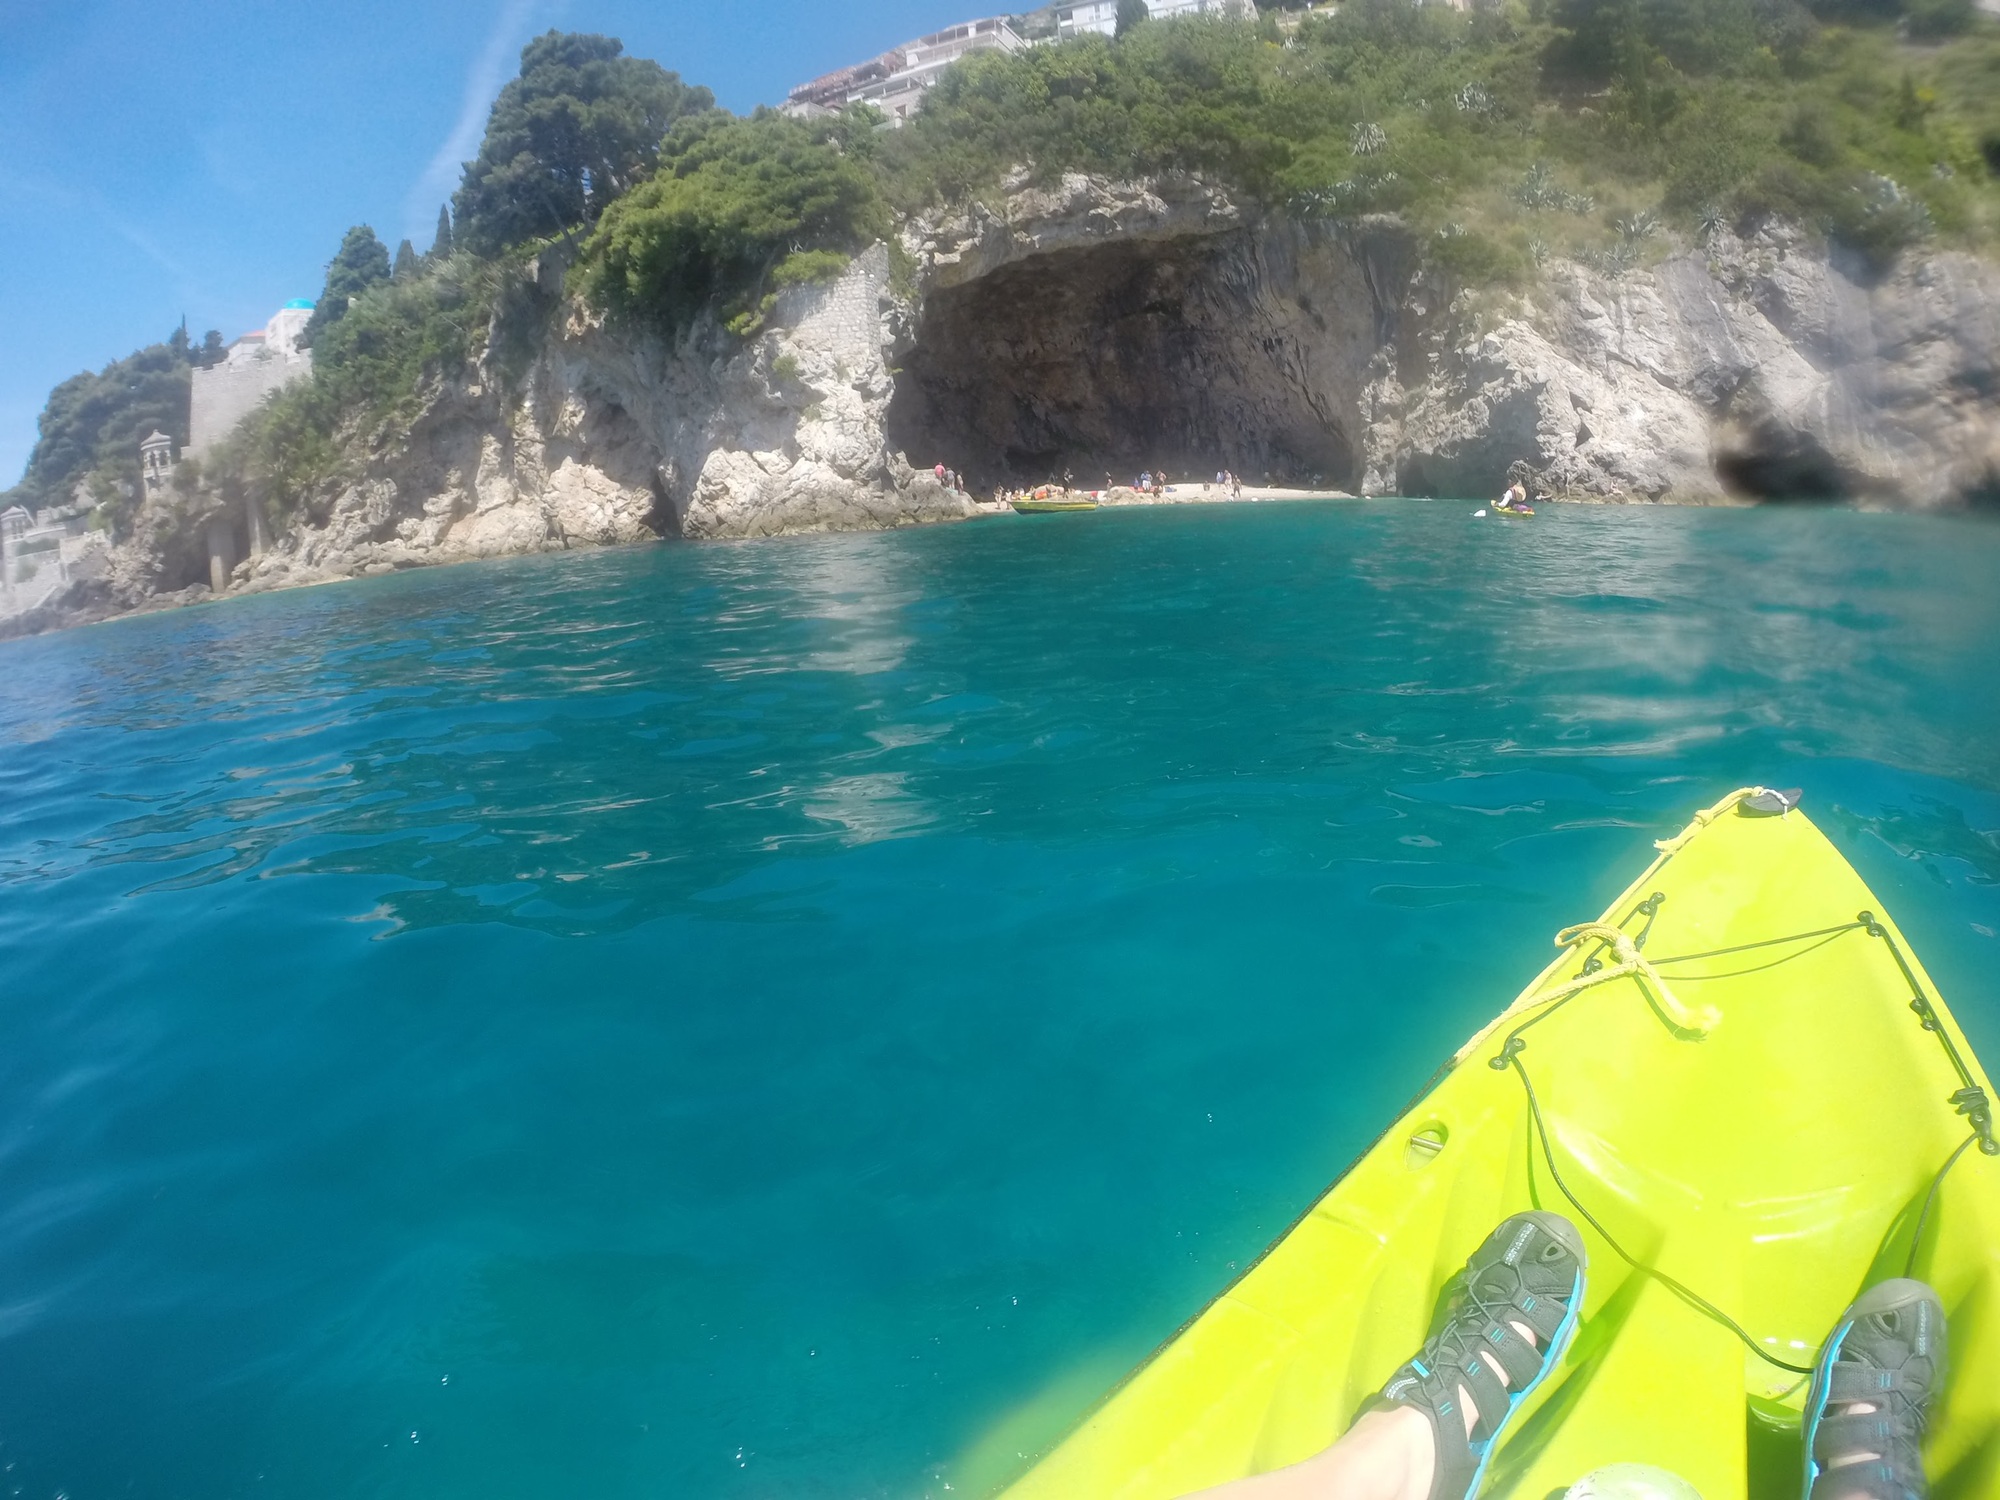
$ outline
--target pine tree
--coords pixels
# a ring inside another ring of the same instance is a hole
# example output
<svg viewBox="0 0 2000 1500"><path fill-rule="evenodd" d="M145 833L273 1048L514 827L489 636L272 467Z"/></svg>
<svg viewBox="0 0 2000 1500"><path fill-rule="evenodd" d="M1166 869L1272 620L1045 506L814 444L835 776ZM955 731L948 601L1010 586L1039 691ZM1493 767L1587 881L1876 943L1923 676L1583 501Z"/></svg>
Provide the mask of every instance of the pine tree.
<svg viewBox="0 0 2000 1500"><path fill-rule="evenodd" d="M329 267L325 287L299 342L308 347L322 329L344 316L351 299L374 285L388 280L391 273L388 251L369 225L358 225L349 230Z"/></svg>
<svg viewBox="0 0 2000 1500"><path fill-rule="evenodd" d="M410 240L406 238L400 242L394 258L393 278L397 281L408 281L415 278L419 270L419 260Z"/></svg>
<svg viewBox="0 0 2000 1500"><path fill-rule="evenodd" d="M448 257L453 253L454 245L453 229L450 206L446 204L440 207L437 229L433 245L429 252L430 259L437 260Z"/></svg>
<svg viewBox="0 0 2000 1500"><path fill-rule="evenodd" d="M1115 35L1122 38L1135 26L1150 19L1150 10L1145 0L1119 0L1116 13L1115 26Z"/></svg>
<svg viewBox="0 0 2000 1500"><path fill-rule="evenodd" d="M715 99L709 89L690 86L652 61L627 56L616 38L549 31L523 48L520 75L503 86L492 108L478 157L467 165L453 202L455 243L485 256L522 241L569 231L597 220L607 205L651 172L662 138L677 119L712 111Z"/></svg>

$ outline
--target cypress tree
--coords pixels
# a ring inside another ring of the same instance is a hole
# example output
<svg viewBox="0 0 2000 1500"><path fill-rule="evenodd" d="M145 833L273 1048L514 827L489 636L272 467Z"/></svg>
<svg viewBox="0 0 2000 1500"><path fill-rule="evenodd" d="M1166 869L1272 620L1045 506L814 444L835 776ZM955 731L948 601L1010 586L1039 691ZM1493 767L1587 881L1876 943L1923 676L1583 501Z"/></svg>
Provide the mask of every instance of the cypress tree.
<svg viewBox="0 0 2000 1500"><path fill-rule="evenodd" d="M441 259L451 255L454 249L452 220L449 204L440 206L438 222L435 238L429 254L432 259Z"/></svg>
<svg viewBox="0 0 2000 1500"><path fill-rule="evenodd" d="M405 237L400 243L394 257L393 278L398 281L408 281L414 279L418 272L419 262L411 241Z"/></svg>

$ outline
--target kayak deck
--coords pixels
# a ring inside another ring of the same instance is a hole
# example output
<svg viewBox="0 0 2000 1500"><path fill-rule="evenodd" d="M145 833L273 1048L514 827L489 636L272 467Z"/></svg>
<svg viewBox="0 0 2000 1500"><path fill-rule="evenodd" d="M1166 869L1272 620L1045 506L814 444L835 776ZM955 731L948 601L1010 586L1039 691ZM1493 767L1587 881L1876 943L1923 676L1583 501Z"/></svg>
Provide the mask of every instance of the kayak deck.
<svg viewBox="0 0 2000 1500"><path fill-rule="evenodd" d="M1496 1222L1523 1207L1553 1208L1579 1223L1590 1255L1589 1290L1574 1347L1501 1444L1483 1494L1541 1500L1603 1464L1649 1462L1682 1475L1708 1500L1798 1494L1798 1414L1809 1378L1771 1361L1809 1367L1836 1317L1866 1284L1907 1272L1931 1281L1948 1309L1953 1377L1925 1450L1937 1500L2000 1493L2000 1166L1975 1143L1938 1183L1920 1244L1911 1240L1939 1169L1972 1132L1951 1096L1989 1083L1942 1000L1865 884L1802 813L1751 818L1728 799L1701 815L1603 916L1641 944L1658 980L1634 972L1570 989L1587 968L1619 969L1620 954L1596 938L1564 951L1283 1238L1006 1493L1008 1500L1158 1500L1298 1461L1326 1446L1423 1338L1446 1282ZM1711 1313L1621 1258L1605 1232L1636 1260L1712 1303ZM1934 1032L1912 1011L1913 983L1936 1020ZM1717 1314L1733 1319L1762 1353L1753 1353ZM1539 1102L1544 1147L1522 1074Z"/></svg>

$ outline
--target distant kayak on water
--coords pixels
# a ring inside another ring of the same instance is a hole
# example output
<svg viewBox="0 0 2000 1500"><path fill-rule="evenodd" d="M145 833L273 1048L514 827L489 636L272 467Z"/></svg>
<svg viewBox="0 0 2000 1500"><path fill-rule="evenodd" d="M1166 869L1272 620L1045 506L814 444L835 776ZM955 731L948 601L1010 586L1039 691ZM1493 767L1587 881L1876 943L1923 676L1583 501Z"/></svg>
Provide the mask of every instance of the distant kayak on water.
<svg viewBox="0 0 2000 1500"><path fill-rule="evenodd" d="M1509 472L1509 484L1501 496L1491 507L1491 514L1497 517L1531 517L1536 513L1529 503L1529 493L1525 483L1526 471L1524 465L1517 463ZM1484 508L1474 512L1475 519L1486 517L1489 512ZM1546 494L1536 497L1546 499Z"/></svg>
<svg viewBox="0 0 2000 1500"><path fill-rule="evenodd" d="M1559 957L1445 1064L1424 1092L1275 1244L1006 1491L1004 1500L1163 1500L1302 1461L1327 1447L1417 1349L1464 1259L1496 1225L1529 1209L1572 1222L1588 1259L1564 1332L1575 1340L1480 1461L1496 1492L1539 1500L1608 1465L1668 1468L1707 1500L1746 1500L1752 1469L1802 1465L1801 1433L1838 1388L1857 1298L1928 1283L1947 1326L1948 1350L1923 1454L1931 1474L1950 1474L1953 1495L2000 1494L2000 1320L2000 1171L1984 1072L1948 1007L1878 900L1788 793L1746 787L1697 814L1599 919L1558 933Z"/></svg>

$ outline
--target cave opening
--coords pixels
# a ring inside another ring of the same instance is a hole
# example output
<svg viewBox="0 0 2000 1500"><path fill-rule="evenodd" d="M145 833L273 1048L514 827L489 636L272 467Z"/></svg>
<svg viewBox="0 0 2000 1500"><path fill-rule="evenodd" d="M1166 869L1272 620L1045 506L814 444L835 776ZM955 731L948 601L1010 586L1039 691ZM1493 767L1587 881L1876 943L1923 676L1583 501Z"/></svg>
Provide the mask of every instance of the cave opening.
<svg viewBox="0 0 2000 1500"><path fill-rule="evenodd" d="M1725 493L1747 500L1793 502L1836 502L1855 498L1854 484L1835 458L1814 442L1795 440L1747 443L1730 447L1715 456L1715 473Z"/></svg>
<svg viewBox="0 0 2000 1500"><path fill-rule="evenodd" d="M1354 398L1330 360L1356 341L1372 346L1372 308L1317 308L1287 266L1274 269L1239 235L1186 240L1125 241L1040 255L929 293L912 350L903 359L888 417L890 443L922 468L940 462L961 472L976 491L1072 478L1079 488L1131 483L1142 470L1165 471L1177 482L1201 482L1226 469L1251 482L1354 490L1360 475L1356 445L1349 433Z"/></svg>

